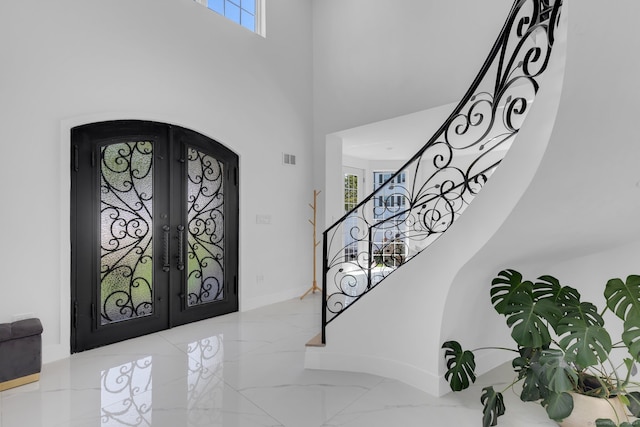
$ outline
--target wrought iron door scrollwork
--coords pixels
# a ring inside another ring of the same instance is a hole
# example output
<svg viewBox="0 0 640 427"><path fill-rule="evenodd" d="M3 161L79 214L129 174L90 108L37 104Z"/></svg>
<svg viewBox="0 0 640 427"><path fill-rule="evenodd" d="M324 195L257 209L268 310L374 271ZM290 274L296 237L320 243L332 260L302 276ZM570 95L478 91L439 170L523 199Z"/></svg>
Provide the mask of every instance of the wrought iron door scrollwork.
<svg viewBox="0 0 640 427"><path fill-rule="evenodd" d="M224 299L224 213L223 209L224 199L224 183L223 163L193 148L188 148L188 223L187 280L187 306L192 306Z"/></svg>
<svg viewBox="0 0 640 427"><path fill-rule="evenodd" d="M463 98L442 126L415 155L382 186L324 232L323 340L325 326L352 303L369 291L401 265L414 257L447 231L483 187L513 142L539 89L539 78L547 67L554 41L554 31L558 24L562 0L516 0L501 32L481 70ZM407 175L406 183L399 185L393 181L401 174ZM382 190L394 186L394 192L391 197ZM381 244L373 240L382 233L384 237Z"/></svg>
<svg viewBox="0 0 640 427"><path fill-rule="evenodd" d="M153 297L152 228L153 142L140 141L114 144L103 146L100 151L100 173L101 231L100 235L101 319L102 325L151 314L153 310Z"/></svg>

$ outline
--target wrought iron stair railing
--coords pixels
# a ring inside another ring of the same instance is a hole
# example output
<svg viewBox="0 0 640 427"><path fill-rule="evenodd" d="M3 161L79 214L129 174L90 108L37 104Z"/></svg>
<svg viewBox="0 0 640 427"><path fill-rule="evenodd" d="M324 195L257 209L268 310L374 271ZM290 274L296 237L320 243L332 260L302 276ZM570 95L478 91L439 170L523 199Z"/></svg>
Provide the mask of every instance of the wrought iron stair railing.
<svg viewBox="0 0 640 427"><path fill-rule="evenodd" d="M326 342L326 325L400 267L421 252L451 227L484 185L511 146L539 89L539 79L547 67L554 41L554 32L558 24L562 0L515 0L507 19L483 66L470 87L449 117L429 140L403 167L393 174L375 191L323 233L323 312L322 343Z"/></svg>

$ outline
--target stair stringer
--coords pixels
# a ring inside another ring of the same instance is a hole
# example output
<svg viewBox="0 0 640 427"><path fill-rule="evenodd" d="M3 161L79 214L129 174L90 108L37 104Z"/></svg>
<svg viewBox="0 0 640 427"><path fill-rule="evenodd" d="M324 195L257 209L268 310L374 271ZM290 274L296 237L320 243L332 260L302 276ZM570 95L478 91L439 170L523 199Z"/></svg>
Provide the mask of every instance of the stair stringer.
<svg viewBox="0 0 640 427"><path fill-rule="evenodd" d="M305 368L369 373L399 380L438 397L450 391L442 376L442 345L444 311L451 285L460 271L491 238L512 211L532 180L541 161L551 134L560 99L566 51L566 23L568 12L565 0L549 65L541 81L540 89L515 142L489 181L465 212L447 232L415 258L398 269L357 304L353 305L326 326L326 345L322 347L306 347ZM485 294L471 301L486 302Z"/></svg>

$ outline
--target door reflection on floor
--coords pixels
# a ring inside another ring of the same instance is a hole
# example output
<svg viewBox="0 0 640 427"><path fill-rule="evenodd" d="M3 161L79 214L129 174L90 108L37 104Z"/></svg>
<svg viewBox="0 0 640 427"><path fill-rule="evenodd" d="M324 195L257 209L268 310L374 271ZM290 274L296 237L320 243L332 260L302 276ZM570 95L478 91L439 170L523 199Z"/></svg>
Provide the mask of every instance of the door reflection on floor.
<svg viewBox="0 0 640 427"><path fill-rule="evenodd" d="M200 425L223 426L222 412L224 387L223 380L223 342L222 335L199 340L189 344L188 349L188 382L187 403L188 409L187 414L189 425L202 426Z"/></svg>
<svg viewBox="0 0 640 427"><path fill-rule="evenodd" d="M222 426L223 420L222 412L224 387L223 376L223 335L218 335L196 341L188 344L185 363L186 369L182 384L172 382L176 392L172 404L179 407L185 403L186 419L185 426ZM148 356L101 371L101 427L134 426L139 427L152 426L153 402L153 356ZM186 389L186 395L181 400L179 394ZM162 371L155 374L162 375Z"/></svg>
<svg viewBox="0 0 640 427"><path fill-rule="evenodd" d="M143 358L105 370L101 372L101 426L152 426L152 356Z"/></svg>

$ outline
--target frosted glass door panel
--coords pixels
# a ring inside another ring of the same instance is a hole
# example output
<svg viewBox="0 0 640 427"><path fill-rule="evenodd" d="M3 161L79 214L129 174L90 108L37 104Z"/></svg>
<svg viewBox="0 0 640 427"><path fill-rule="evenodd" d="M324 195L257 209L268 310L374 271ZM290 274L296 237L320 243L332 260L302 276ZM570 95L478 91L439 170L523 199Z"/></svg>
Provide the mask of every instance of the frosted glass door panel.
<svg viewBox="0 0 640 427"><path fill-rule="evenodd" d="M101 148L100 171L100 282L101 325L149 315L153 313L153 239L152 235L153 201L153 146L151 142L143 141L111 144Z"/></svg>
<svg viewBox="0 0 640 427"><path fill-rule="evenodd" d="M224 190L223 184L224 170L223 164L214 158L193 148L188 148L188 206L187 291L187 303L188 307L222 300L224 296Z"/></svg>

